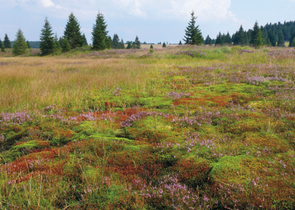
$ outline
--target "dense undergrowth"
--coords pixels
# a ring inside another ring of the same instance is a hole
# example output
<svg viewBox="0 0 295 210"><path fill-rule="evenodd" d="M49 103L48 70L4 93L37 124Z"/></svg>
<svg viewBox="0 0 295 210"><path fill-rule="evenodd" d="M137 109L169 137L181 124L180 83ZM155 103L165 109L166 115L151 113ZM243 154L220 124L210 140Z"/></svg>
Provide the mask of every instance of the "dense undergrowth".
<svg viewBox="0 0 295 210"><path fill-rule="evenodd" d="M114 61L120 63L124 59L129 59L148 70L150 65L153 70L149 72L141 85L121 83L99 89L95 92L86 93L76 105L74 101L64 101L62 105L57 103L30 107L29 102L22 101L29 109L0 113L0 209L9 209L295 209L295 151L295 111L294 106L295 52L290 50L257 50L234 47L214 48L189 48L183 47L151 52L141 51L132 55L114 51L97 53L92 53L91 57L107 57L128 56ZM0 65L6 63L6 59L0 59ZM16 104L8 109L20 109ZM2 80L2 88L6 85Z"/></svg>

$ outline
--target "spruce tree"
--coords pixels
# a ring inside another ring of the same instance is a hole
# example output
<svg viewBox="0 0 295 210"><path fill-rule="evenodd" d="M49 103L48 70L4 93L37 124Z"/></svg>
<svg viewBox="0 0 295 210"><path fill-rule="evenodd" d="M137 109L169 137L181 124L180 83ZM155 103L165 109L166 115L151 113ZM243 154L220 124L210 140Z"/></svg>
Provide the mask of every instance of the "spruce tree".
<svg viewBox="0 0 295 210"><path fill-rule="evenodd" d="M4 47L8 49L12 48L11 47L11 43L9 38L7 34L5 34L4 41Z"/></svg>
<svg viewBox="0 0 295 210"><path fill-rule="evenodd" d="M211 45L212 44L212 40L208 34L207 36L204 43L206 45Z"/></svg>
<svg viewBox="0 0 295 210"><path fill-rule="evenodd" d="M44 55L48 55L53 53L54 51L54 38L51 26L47 18L45 18L45 23L41 31L40 40L40 46L41 54Z"/></svg>
<svg viewBox="0 0 295 210"><path fill-rule="evenodd" d="M25 37L24 37L23 33L20 28L17 32L15 41L14 41L12 53L15 55L21 55L25 53L26 53L27 48L28 48Z"/></svg>
<svg viewBox="0 0 295 210"><path fill-rule="evenodd" d="M68 38L64 38L63 41L62 48L62 52L65 53L71 50L71 46L68 40L66 39Z"/></svg>
<svg viewBox="0 0 295 210"><path fill-rule="evenodd" d="M178 45L182 45L182 44L181 40L180 40Z"/></svg>
<svg viewBox="0 0 295 210"><path fill-rule="evenodd" d="M57 34L55 34L55 36L53 40L53 49L54 53L57 53L61 48L61 46L59 42Z"/></svg>
<svg viewBox="0 0 295 210"><path fill-rule="evenodd" d="M131 49L132 47L132 42L128 41L127 44L126 50L127 49Z"/></svg>
<svg viewBox="0 0 295 210"><path fill-rule="evenodd" d="M121 39L120 48L121 49L125 49L125 45L123 39Z"/></svg>
<svg viewBox="0 0 295 210"><path fill-rule="evenodd" d="M256 49L263 45L264 42L262 33L258 25L257 20L254 25L253 30L251 34L251 39L250 44L254 46Z"/></svg>
<svg viewBox="0 0 295 210"><path fill-rule="evenodd" d="M29 50L31 49L31 46L28 40L27 39L26 43Z"/></svg>
<svg viewBox="0 0 295 210"><path fill-rule="evenodd" d="M108 38L107 33L108 35L108 31L106 31L107 25L105 21L104 16L102 13L98 13L95 24L94 23L92 35L93 47L94 50L103 50L107 48L111 47Z"/></svg>
<svg viewBox="0 0 295 210"><path fill-rule="evenodd" d="M83 44L83 39L82 35L80 31L80 26L77 19L76 18L72 12L69 16L68 23L67 21L66 27L64 32L64 36L68 41L70 43L71 49L78 48L76 47L81 47Z"/></svg>
<svg viewBox="0 0 295 210"><path fill-rule="evenodd" d="M133 48L138 49L142 48L141 47L141 44L139 40L138 36L136 36L135 41L133 43Z"/></svg>
<svg viewBox="0 0 295 210"><path fill-rule="evenodd" d="M150 49L153 49L153 45L150 45Z"/></svg>
<svg viewBox="0 0 295 210"><path fill-rule="evenodd" d="M166 47L166 43L164 41L162 47L165 48Z"/></svg>
<svg viewBox="0 0 295 210"><path fill-rule="evenodd" d="M276 42L274 32L273 31L269 31L268 36L269 39L271 43L271 46L276 46Z"/></svg>
<svg viewBox="0 0 295 210"><path fill-rule="evenodd" d="M112 41L112 48L115 49L119 49L120 47L120 40L118 35L116 34L114 34Z"/></svg>
<svg viewBox="0 0 295 210"><path fill-rule="evenodd" d="M285 47L285 43L283 31L282 30L279 32L279 36L278 43L277 45L281 47Z"/></svg>
<svg viewBox="0 0 295 210"><path fill-rule="evenodd" d="M185 41L185 44L197 45L201 45L204 42L202 34L199 28L199 26L196 26L196 22L197 16L196 18L193 11L191 14L191 19L185 31L185 35L183 40Z"/></svg>
<svg viewBox="0 0 295 210"><path fill-rule="evenodd" d="M88 44L85 34L83 33L82 37L83 41L83 45L82 43L83 46L88 46Z"/></svg>

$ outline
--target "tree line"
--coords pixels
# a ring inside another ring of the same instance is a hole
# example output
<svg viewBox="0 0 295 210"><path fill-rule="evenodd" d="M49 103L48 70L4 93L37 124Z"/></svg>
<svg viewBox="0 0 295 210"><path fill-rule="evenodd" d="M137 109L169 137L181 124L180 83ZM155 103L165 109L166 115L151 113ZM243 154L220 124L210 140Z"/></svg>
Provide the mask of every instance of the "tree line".
<svg viewBox="0 0 295 210"><path fill-rule="evenodd" d="M289 42L289 47L295 47L295 21L291 21L289 22L284 22L283 24L279 22L274 24L268 24L259 27L257 21L252 29L244 30L242 24L238 30L232 35L228 34L230 33L225 34L221 34L221 31L216 37L216 39L211 39L209 34L204 41L204 44L209 45L213 44L218 45L253 45L253 38L252 40L253 33L258 35L258 30L261 41L261 45L270 46L276 46L283 47L285 46L285 42Z"/></svg>
<svg viewBox="0 0 295 210"><path fill-rule="evenodd" d="M259 27L257 21L255 23L253 29L244 30L242 26L232 35L219 32L215 39L211 39L209 34L204 41L201 30L196 23L197 18L193 11L191 14L191 18L185 30L185 34L183 39L184 44L197 45L205 44L206 45L250 45L258 48L263 45L270 46L276 46L285 47L285 41L289 41L289 47L295 47L295 21L281 23L269 24ZM66 24L63 36L58 38L56 34L53 33L52 28L47 18L45 18L45 23L42 29L41 29L40 42L32 42L26 41L23 32L19 29L16 35L15 41L11 42L6 33L3 42L0 38L0 48L3 53L7 49L12 48L12 52L16 55L24 54L29 49L32 47L36 48L39 47L42 55L56 54L68 52L72 49L88 46L88 42L84 33L82 34L80 25L76 17L71 13ZM92 50L117 49L125 49L125 44L123 40L119 38L118 34L114 34L113 38L108 35L107 26L103 13L98 12L92 32ZM141 49L141 43L137 35L135 40L126 42L127 46L126 49ZM166 47L165 41L161 47ZM178 45L182 45L181 40Z"/></svg>
<svg viewBox="0 0 295 210"><path fill-rule="evenodd" d="M79 48L84 46L88 46L88 42L84 33L82 34L80 25L76 17L71 13L66 24L63 36L58 38L56 33L54 34L51 26L47 18L45 18L45 22L43 28L41 29L40 42L27 42L21 29L18 30L16 36L15 41L11 42L6 33L3 43L0 39L0 45L1 51L5 52L5 48L6 49L12 48L12 52L16 55L20 55L26 53L27 49L31 47L30 43L34 44L34 48L39 44L41 55L45 55L68 52L72 49ZM92 37L92 50L101 50L113 48L114 49L125 49L125 44L123 40L119 38L118 34L114 34L113 38L108 35L107 26L103 13L98 13L95 23L93 26ZM127 49L135 48L136 49L140 49L140 42L138 36L136 36L135 41L131 41L127 42Z"/></svg>

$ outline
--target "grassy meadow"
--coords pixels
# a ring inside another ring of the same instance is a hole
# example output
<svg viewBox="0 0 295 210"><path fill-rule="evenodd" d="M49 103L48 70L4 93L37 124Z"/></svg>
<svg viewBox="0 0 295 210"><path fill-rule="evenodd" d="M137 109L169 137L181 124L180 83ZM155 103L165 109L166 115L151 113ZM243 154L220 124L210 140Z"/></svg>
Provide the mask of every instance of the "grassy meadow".
<svg viewBox="0 0 295 210"><path fill-rule="evenodd" d="M42 57L32 55L13 57L6 53L0 54L0 209L181 209L295 209L295 101L295 50L291 48L271 48L255 49L247 47L213 47L169 46L164 48L133 50L109 50L94 52L84 49L74 50L66 54Z"/></svg>

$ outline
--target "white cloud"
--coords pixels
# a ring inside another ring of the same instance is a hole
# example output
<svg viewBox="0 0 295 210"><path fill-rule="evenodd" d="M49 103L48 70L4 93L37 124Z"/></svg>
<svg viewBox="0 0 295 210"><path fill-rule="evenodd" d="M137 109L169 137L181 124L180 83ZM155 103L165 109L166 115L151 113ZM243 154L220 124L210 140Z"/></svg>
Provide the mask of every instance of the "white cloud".
<svg viewBox="0 0 295 210"><path fill-rule="evenodd" d="M50 0L41 0L41 4L42 3L44 7L50 7L54 6L54 3Z"/></svg>

